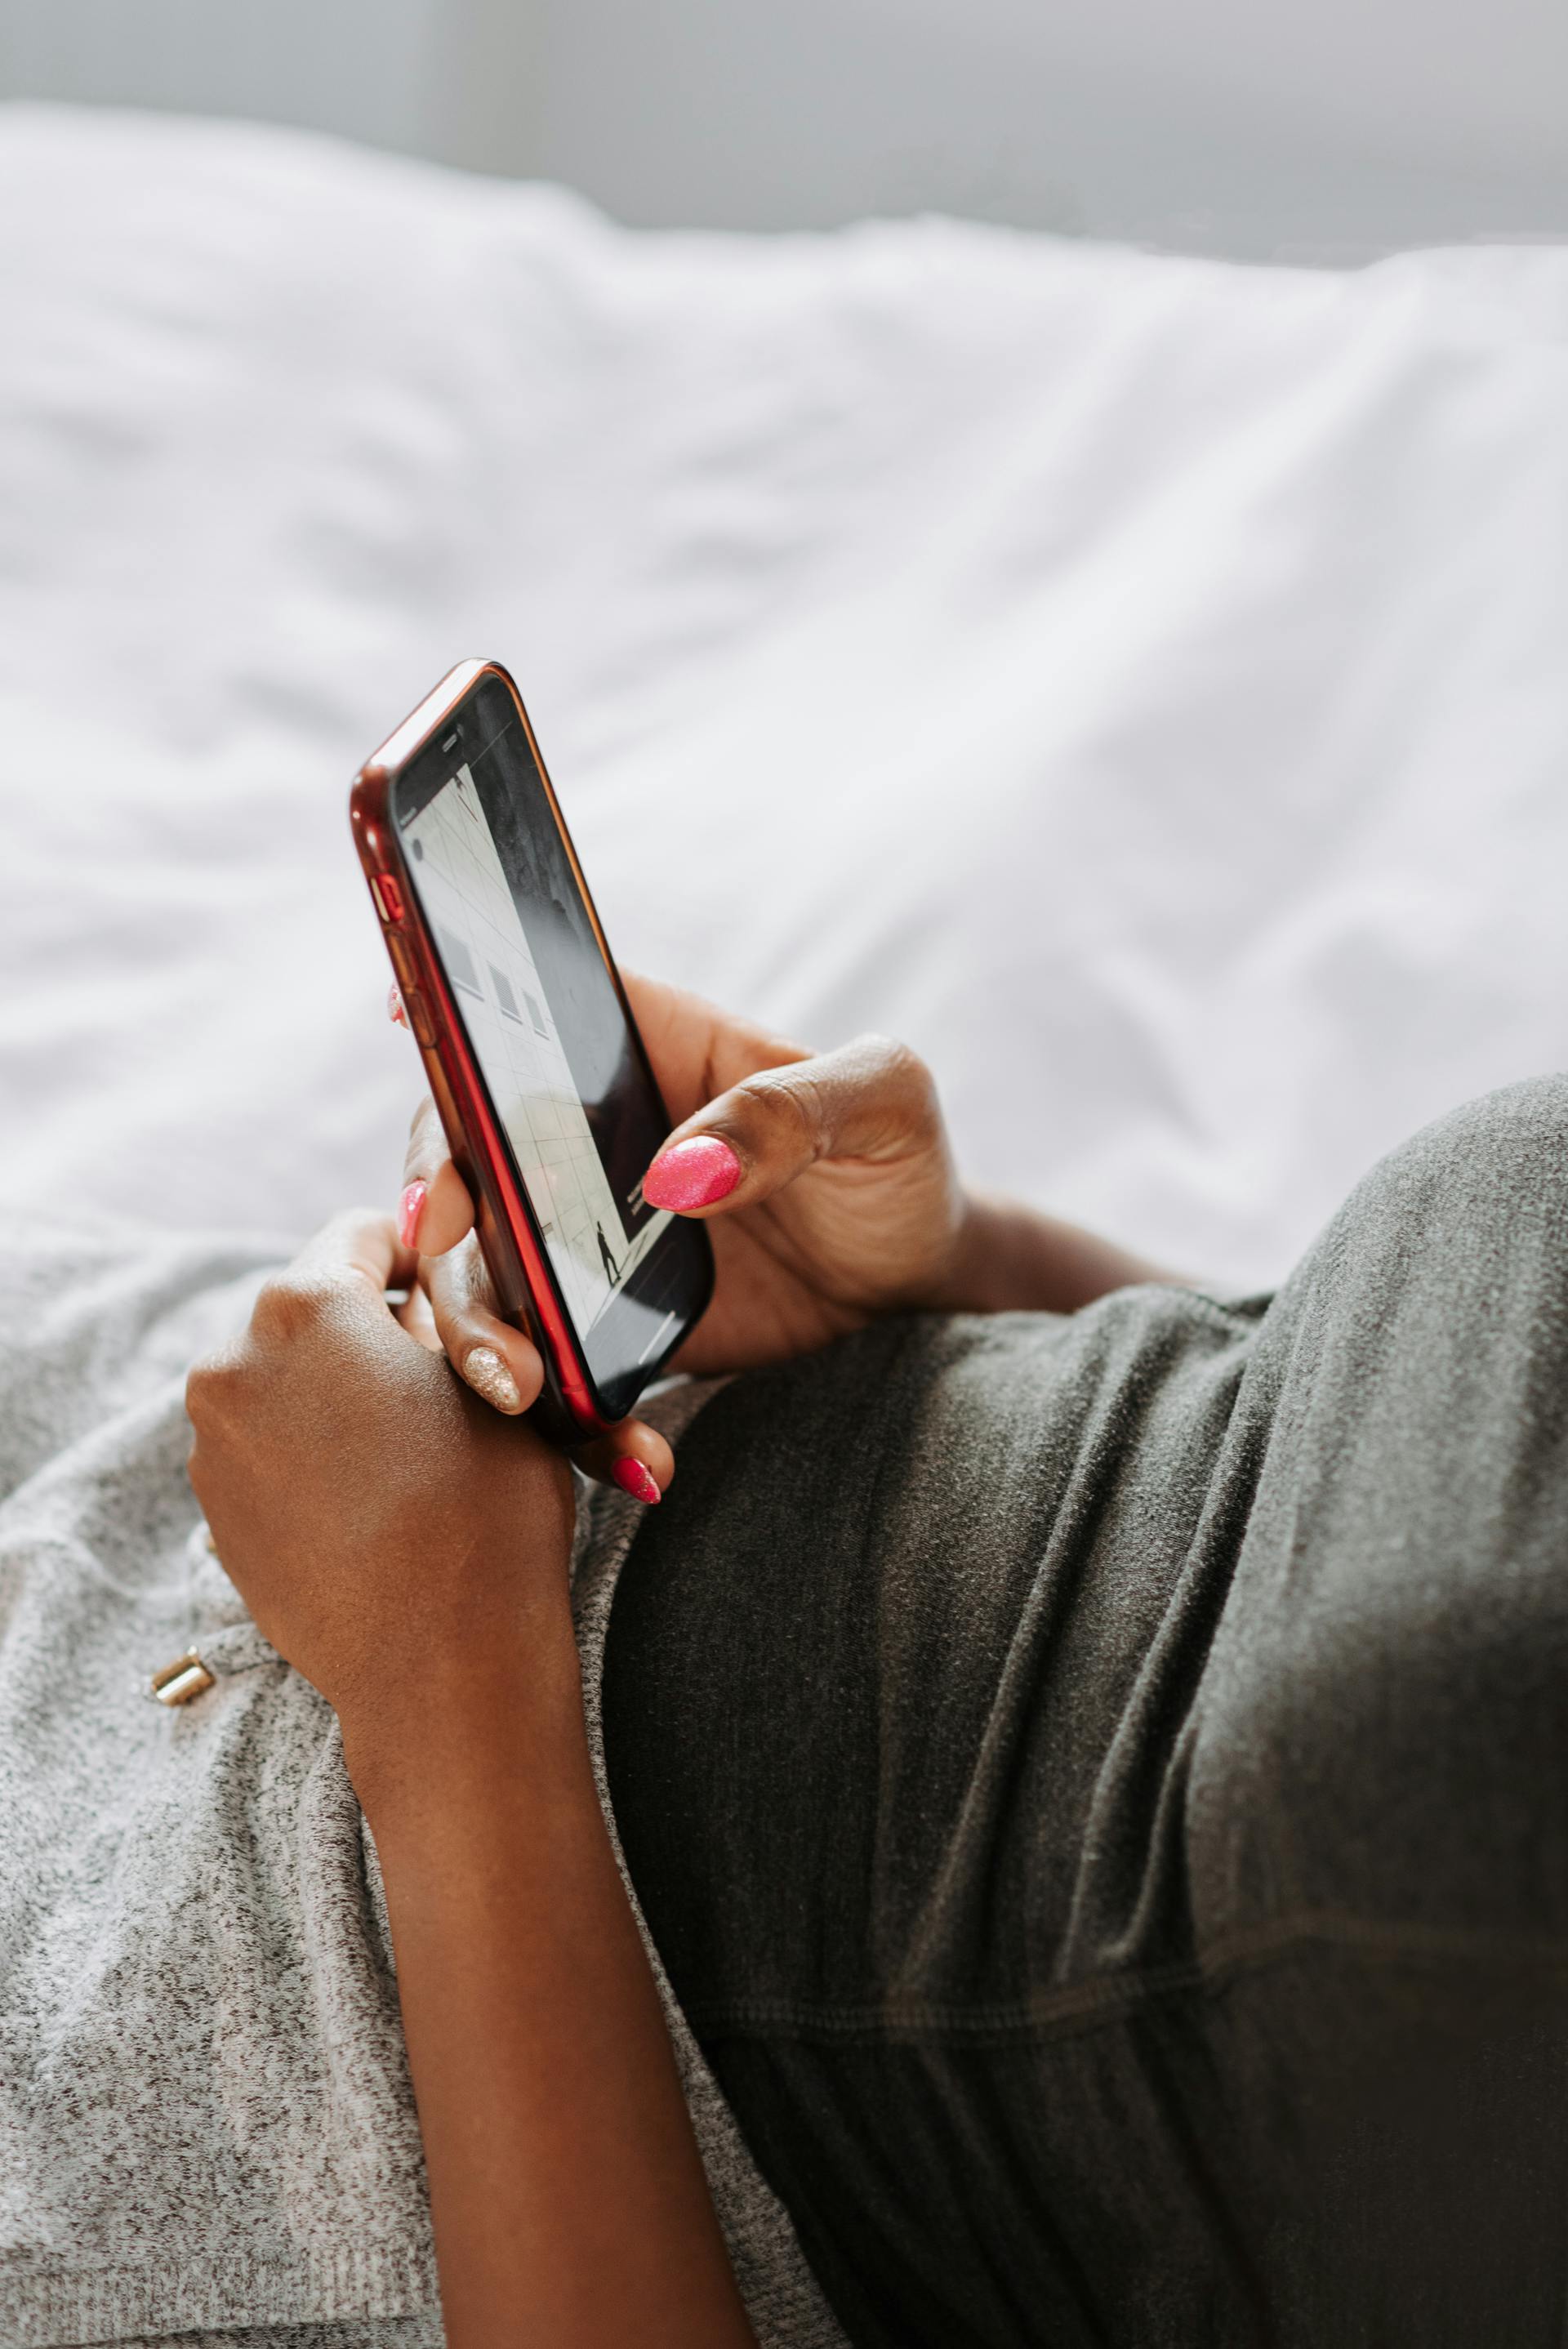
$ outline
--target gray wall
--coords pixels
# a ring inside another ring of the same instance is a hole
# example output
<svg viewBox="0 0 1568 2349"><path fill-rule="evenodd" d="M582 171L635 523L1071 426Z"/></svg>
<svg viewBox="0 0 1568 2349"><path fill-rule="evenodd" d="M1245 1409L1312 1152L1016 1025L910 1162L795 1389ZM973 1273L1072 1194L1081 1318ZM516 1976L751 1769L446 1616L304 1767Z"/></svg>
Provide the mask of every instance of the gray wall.
<svg viewBox="0 0 1568 2349"><path fill-rule="evenodd" d="M561 178L630 222L782 229L927 208L1224 254L1336 259L1415 243L1492 235L1568 235L1568 0L1099 0L1069 10L1028 0L0 0L0 91L242 114L292 121L485 169Z"/></svg>
<svg viewBox="0 0 1568 2349"><path fill-rule="evenodd" d="M246 115L335 131L418 151L428 137L428 103L423 73L433 0L0 0L0 94Z"/></svg>

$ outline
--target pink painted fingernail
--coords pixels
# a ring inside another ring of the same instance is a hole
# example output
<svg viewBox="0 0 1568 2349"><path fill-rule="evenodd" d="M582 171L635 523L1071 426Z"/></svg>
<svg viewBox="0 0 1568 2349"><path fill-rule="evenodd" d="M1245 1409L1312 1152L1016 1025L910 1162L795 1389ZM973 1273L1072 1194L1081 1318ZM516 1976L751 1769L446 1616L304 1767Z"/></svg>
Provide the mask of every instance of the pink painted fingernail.
<svg viewBox="0 0 1568 2349"><path fill-rule="evenodd" d="M658 1504L662 1497L659 1486L646 1467L639 1461L628 1455L623 1455L614 1462L612 1471L613 1479L618 1486L638 1501L650 1506Z"/></svg>
<svg viewBox="0 0 1568 2349"><path fill-rule="evenodd" d="M395 1023L408 1028L408 1022L398 986L395 982L389 987L387 1007L389 1019Z"/></svg>
<svg viewBox="0 0 1568 2349"><path fill-rule="evenodd" d="M716 1136L691 1137L657 1155L642 1182L645 1200L656 1208L685 1212L710 1205L727 1196L741 1180L743 1170L738 1156L728 1144Z"/></svg>
<svg viewBox="0 0 1568 2349"><path fill-rule="evenodd" d="M405 1247L411 1249L417 1247L418 1230L428 1195L428 1185L422 1180L416 1180L408 1185L401 1194L397 1216L397 1228L400 1240Z"/></svg>

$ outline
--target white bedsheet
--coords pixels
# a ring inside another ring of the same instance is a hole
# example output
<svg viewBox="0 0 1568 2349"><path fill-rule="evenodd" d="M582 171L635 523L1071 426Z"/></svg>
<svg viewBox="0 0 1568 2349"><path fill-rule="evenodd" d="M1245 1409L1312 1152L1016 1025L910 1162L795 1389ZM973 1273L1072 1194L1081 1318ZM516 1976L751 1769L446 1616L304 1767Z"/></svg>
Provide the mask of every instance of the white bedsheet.
<svg viewBox="0 0 1568 2349"><path fill-rule="evenodd" d="M253 129L19 109L0 114L0 1105L9 1203L296 1234L347 1196L391 1198L418 1064L381 1011L387 974L346 834L345 793L358 759L457 657L496 654L520 677L618 951L823 1042L874 1024L907 1034L938 1068L967 1165L1181 1262L1243 1283L1272 1279L1376 1152L1460 1096L1568 1059L1568 251L1502 248L1415 255L1347 275L1237 269L934 221L774 241L623 233L557 191L481 181Z"/></svg>

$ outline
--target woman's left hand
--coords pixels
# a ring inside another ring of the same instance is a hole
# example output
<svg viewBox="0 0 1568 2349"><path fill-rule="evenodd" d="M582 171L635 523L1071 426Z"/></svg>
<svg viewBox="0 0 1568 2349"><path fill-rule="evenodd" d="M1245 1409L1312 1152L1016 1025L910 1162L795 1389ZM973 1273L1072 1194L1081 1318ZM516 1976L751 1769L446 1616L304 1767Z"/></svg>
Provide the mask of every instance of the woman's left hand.
<svg viewBox="0 0 1568 2349"><path fill-rule="evenodd" d="M387 1302L388 1287L412 1285L418 1266L386 1216L364 1211L338 1216L259 1296L245 1335L191 1371L186 1400L196 1438L189 1472L224 1565L265 1636L338 1710L349 1751L366 1748L395 1714L397 1745L413 1716L437 1711L455 1685L471 1694L478 1676L521 1684L568 1615L566 1567L574 1506L567 1462L530 1428L512 1424L478 1401L438 1355L403 1329Z"/></svg>

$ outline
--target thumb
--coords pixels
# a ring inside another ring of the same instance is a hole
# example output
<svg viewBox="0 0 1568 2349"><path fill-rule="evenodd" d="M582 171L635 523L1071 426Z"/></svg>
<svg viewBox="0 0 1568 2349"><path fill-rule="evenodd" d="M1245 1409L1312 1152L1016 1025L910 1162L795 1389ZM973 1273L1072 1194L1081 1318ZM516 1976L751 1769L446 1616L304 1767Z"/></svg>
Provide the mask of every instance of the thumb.
<svg viewBox="0 0 1568 2349"><path fill-rule="evenodd" d="M940 1114L931 1073L907 1045L872 1034L824 1054L756 1071L685 1122L660 1150L643 1179L643 1195L650 1206L688 1215L724 1213L759 1203L822 1160L892 1161L931 1146L941 1138Z"/></svg>

